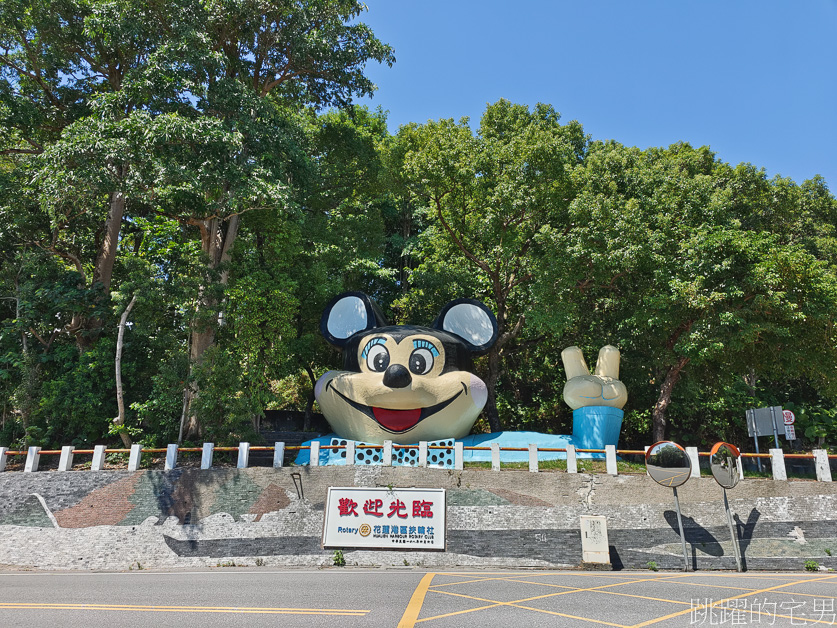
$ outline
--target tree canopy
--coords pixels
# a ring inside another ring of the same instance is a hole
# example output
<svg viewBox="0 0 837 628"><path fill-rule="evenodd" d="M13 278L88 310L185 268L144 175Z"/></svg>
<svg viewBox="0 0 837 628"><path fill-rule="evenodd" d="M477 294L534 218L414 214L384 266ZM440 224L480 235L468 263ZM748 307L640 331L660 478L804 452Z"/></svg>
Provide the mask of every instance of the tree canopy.
<svg viewBox="0 0 837 628"><path fill-rule="evenodd" d="M754 164L725 164L708 148L683 144L644 150L588 136L578 121L563 122L553 106L489 103L480 121L441 119L388 132L385 112L351 104L375 89L365 73L367 62L394 63L394 52L362 23L363 5L352 0L123 2L0 0L0 445L118 442L157 445L175 441L254 439L265 409L312 410L314 379L339 362L317 331L322 308L338 292L359 289L372 295L397 323L428 324L446 301L463 296L481 299L498 315L499 342L476 366L491 391L480 430L529 429L566 434L572 421L562 397L561 349L576 344L591 356L605 343L620 347L628 394L623 443L640 445L669 436L697 446L722 438L742 442L745 408L766 405L794 407L805 438L823 443L837 438L837 202L822 177L798 183L766 174Z"/></svg>

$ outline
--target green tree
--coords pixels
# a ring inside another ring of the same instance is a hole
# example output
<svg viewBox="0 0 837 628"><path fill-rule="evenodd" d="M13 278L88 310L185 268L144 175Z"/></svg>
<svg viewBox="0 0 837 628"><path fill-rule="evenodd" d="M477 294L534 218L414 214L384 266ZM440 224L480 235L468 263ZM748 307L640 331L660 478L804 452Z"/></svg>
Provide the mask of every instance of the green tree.
<svg viewBox="0 0 837 628"><path fill-rule="evenodd" d="M470 294L487 299L496 311L500 337L487 356L487 384L489 396L485 411L491 430L500 430L496 387L502 372L503 359L523 330L532 304L528 292L537 275L541 252L537 235L548 224L566 224L566 212L575 193L571 172L582 162L587 140L579 123L559 124L559 116L550 106L539 104L533 109L501 100L487 107L475 134L464 118L459 124L450 119L402 128L397 139L403 144L400 175L409 193L426 207L431 224L421 236L422 261L411 279L416 290L403 299L409 310L419 303L426 309L436 309L448 298ZM553 311L555 321L560 319L560 311Z"/></svg>
<svg viewBox="0 0 837 628"><path fill-rule="evenodd" d="M650 382L656 393L650 418L654 440L664 439L673 391L688 367L723 380L725 372L744 375L751 369L777 376L806 374L826 385L836 360L832 327L837 293L833 268L810 253L801 243L790 242L780 223L776 232L767 231L762 217L768 210L762 199L750 197L744 203L740 194L742 181L706 148L694 149L684 144L644 151L610 142L592 144L583 170L577 172L582 191L570 206L572 229L545 233L555 254L550 269L557 298L576 303L577 336L588 343L608 341L621 345L627 358L624 366L633 404L642 404ZM775 181L768 184L780 191L785 182Z"/></svg>

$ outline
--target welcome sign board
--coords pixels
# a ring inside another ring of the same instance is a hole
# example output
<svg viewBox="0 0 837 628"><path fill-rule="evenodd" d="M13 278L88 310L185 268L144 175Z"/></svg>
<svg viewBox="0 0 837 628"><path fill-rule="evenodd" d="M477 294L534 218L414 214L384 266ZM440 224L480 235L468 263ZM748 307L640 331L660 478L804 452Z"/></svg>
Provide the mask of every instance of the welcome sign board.
<svg viewBox="0 0 837 628"><path fill-rule="evenodd" d="M446 500L445 489L336 487L329 487L324 518L323 548L425 549L445 550Z"/></svg>

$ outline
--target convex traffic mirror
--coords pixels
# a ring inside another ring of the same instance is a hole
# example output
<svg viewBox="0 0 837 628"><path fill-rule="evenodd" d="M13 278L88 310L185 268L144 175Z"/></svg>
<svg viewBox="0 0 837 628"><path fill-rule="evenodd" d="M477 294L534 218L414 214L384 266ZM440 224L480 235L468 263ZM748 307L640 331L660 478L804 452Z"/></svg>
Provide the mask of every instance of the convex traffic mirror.
<svg viewBox="0 0 837 628"><path fill-rule="evenodd" d="M683 447L671 441L661 441L651 446L645 454L646 468L652 479L661 485L673 488L683 485L689 479L691 472L691 460Z"/></svg>

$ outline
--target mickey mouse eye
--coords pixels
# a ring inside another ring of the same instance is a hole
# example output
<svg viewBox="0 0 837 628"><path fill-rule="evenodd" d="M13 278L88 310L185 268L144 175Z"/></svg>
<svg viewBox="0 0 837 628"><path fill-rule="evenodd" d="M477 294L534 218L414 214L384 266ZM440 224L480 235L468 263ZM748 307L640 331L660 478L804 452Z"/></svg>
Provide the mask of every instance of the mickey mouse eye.
<svg viewBox="0 0 837 628"><path fill-rule="evenodd" d="M368 348L366 359L366 364L369 369L374 372L382 372L386 370L390 361L389 351L380 343Z"/></svg>
<svg viewBox="0 0 837 628"><path fill-rule="evenodd" d="M434 362L434 357L430 350L422 347L414 350L410 356L409 361L409 368L412 373L420 375L423 375L427 373L432 369Z"/></svg>

